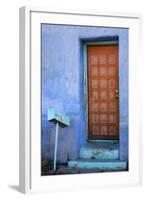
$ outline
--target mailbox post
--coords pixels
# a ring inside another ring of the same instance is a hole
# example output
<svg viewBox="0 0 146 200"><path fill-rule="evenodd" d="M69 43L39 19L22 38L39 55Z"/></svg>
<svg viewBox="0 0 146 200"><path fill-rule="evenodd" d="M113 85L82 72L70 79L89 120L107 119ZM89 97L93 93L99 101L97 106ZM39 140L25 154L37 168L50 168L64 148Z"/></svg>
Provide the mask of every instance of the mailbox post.
<svg viewBox="0 0 146 200"><path fill-rule="evenodd" d="M54 154L54 161L53 170L56 171L56 167L57 155L58 139L59 126L63 128L68 127L66 126L70 126L70 121L69 117L64 115L57 112L52 108L49 108L48 111L48 121L50 121L54 123L55 125L56 123L55 138Z"/></svg>

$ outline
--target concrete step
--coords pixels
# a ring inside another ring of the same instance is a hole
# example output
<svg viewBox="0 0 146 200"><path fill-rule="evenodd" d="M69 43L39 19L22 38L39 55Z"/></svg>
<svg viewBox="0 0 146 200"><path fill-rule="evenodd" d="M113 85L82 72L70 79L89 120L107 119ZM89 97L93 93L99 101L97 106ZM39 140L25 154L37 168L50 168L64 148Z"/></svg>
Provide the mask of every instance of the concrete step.
<svg viewBox="0 0 146 200"><path fill-rule="evenodd" d="M80 149L80 158L84 158L97 159L102 159L104 160L111 159L109 160L114 159L112 160L116 159L119 159L119 144L117 143L107 142L109 143L105 142L89 142L88 144Z"/></svg>
<svg viewBox="0 0 146 200"><path fill-rule="evenodd" d="M105 172L110 172L123 171L123 169L119 169L115 170L117 169L111 170L112 169L105 170L107 169L102 170L104 169L86 169L74 167L62 167L58 169L57 170L55 173L56 174L75 174L90 173ZM52 171L52 174L54 174L54 171Z"/></svg>
<svg viewBox="0 0 146 200"><path fill-rule="evenodd" d="M126 161L116 160L106 160L92 159L94 160L88 159L79 159L77 160L69 161L68 163L68 167L76 168L87 169L94 169L102 171L119 171L123 170L123 171L127 169L127 163Z"/></svg>

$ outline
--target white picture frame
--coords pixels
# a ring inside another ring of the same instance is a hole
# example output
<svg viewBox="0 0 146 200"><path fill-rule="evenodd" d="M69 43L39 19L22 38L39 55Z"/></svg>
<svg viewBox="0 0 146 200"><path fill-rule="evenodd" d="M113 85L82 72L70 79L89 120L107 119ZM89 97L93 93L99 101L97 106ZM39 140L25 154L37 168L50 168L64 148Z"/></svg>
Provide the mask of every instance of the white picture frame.
<svg viewBox="0 0 146 200"><path fill-rule="evenodd" d="M140 130L140 114L139 81L140 79L139 72L141 68L141 52L141 21L142 17L140 14L120 13L89 11L56 11L47 9L28 7L20 8L20 175L19 173L20 181L20 185L19 187L21 192L26 193L43 192L69 190L82 188L87 189L92 188L128 186L139 185L142 179L142 136ZM40 149L41 145L40 140L40 91L41 93L40 80L40 23L70 24L79 25L89 25L111 27L124 27L129 29L129 164L129 171L124 172L88 174L75 175L49 176L42 177L40 174L40 167L41 153Z"/></svg>

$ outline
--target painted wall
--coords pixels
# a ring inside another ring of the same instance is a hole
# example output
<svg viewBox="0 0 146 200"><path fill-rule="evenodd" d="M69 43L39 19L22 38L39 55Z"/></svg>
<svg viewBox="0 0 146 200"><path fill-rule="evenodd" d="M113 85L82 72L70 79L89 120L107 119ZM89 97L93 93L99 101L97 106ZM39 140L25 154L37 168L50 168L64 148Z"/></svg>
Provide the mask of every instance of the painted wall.
<svg viewBox="0 0 146 200"><path fill-rule="evenodd" d="M83 40L96 39L102 36L119 36L119 61L120 103L120 155L121 159L127 159L128 151L127 147L128 127L128 45L128 29L105 28L78 26L52 25L44 24L42 26L42 158L46 158L53 159L54 140L55 126L51 123L47 121L47 113L48 107L52 107L62 113L70 116L71 122L71 126L66 128L59 128L58 162L65 162L68 160L76 159L78 156L80 147L86 143L87 137L85 119L84 88L84 76L83 53Z"/></svg>

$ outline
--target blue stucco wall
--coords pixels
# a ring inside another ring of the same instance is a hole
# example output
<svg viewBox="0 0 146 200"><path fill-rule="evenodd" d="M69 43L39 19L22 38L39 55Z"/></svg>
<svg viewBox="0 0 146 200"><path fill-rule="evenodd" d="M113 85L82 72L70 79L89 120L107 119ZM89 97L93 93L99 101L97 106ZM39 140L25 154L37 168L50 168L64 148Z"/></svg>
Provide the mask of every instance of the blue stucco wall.
<svg viewBox="0 0 146 200"><path fill-rule="evenodd" d="M79 155L79 149L86 143L87 139L85 114L84 89L84 76L83 53L83 41L87 41L90 39L97 39L104 36L118 36L119 40L119 73L120 113L120 159L127 159L128 153L128 77L128 30L126 29L109 28L77 26L57 25L43 24L41 29L42 33L42 72L42 131L41 142L42 158L46 158L53 159L55 125L47 121L47 113L48 107L52 107L58 111L69 116L71 120L71 126L66 128L59 128L58 161L61 162L65 162L68 160L76 159Z"/></svg>

